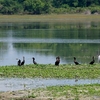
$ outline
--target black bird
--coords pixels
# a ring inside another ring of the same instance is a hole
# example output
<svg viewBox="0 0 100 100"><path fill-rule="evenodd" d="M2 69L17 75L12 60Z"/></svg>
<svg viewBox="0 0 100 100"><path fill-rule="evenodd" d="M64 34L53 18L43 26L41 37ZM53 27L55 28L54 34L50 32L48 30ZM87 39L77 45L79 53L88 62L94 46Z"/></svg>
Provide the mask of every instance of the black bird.
<svg viewBox="0 0 100 100"><path fill-rule="evenodd" d="M21 60L19 59L17 63L18 66L21 66Z"/></svg>
<svg viewBox="0 0 100 100"><path fill-rule="evenodd" d="M36 64L38 63L36 62L34 57L31 59L33 59L33 63Z"/></svg>
<svg viewBox="0 0 100 100"><path fill-rule="evenodd" d="M74 57L74 62L77 66L78 65L80 64L76 61L76 57Z"/></svg>
<svg viewBox="0 0 100 100"><path fill-rule="evenodd" d="M92 58L92 60L89 64L93 65L95 61L94 59L94 55Z"/></svg>
<svg viewBox="0 0 100 100"><path fill-rule="evenodd" d="M23 62L22 60L21 65L24 65L25 63L25 57L23 57Z"/></svg>
<svg viewBox="0 0 100 100"><path fill-rule="evenodd" d="M60 56L56 57L56 60L55 65L59 66L60 61L60 57L58 57Z"/></svg>

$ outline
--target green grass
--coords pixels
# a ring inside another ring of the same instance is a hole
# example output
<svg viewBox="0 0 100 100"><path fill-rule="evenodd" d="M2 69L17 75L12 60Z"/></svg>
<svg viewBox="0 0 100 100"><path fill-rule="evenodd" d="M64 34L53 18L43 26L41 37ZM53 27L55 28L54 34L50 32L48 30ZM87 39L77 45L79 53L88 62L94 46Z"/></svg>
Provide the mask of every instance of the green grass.
<svg viewBox="0 0 100 100"><path fill-rule="evenodd" d="M56 86L48 87L47 86L46 91L52 92L50 93L54 96L60 97L58 96L64 96L69 97L69 93L71 97L72 96L78 96L85 95L89 96L98 95L99 97L100 93L100 85L98 84L90 84L88 85L82 85L68 86Z"/></svg>
<svg viewBox="0 0 100 100"><path fill-rule="evenodd" d="M31 64L30 65L18 66L4 66L0 67L0 77L13 77L28 78L40 77L45 78L74 78L76 77L84 79L85 78L100 78L100 65L98 64L91 65L87 64L79 65L78 66L73 64L73 65L66 64L58 66L57 66L50 64L41 64L37 65Z"/></svg>
<svg viewBox="0 0 100 100"><path fill-rule="evenodd" d="M40 97L38 98L44 97L49 98L45 100L57 100L55 99L59 100L57 98L64 98L64 100L66 99L67 100L71 100L69 99L74 100L82 100L80 99L83 98L85 99L82 99L83 100L88 100L86 99L85 98L87 97L91 97L89 98L88 99L89 100L94 100L93 97L97 97L100 98L100 85L98 84L91 84L87 85L80 85L68 86L70 85L62 86L53 86L45 88L43 88L35 89L31 90L31 94L27 95L29 96L23 97L27 99L24 100L28 100L28 98L36 98ZM16 99L19 100L23 100L21 99ZM59 99L61 100L63 99Z"/></svg>
<svg viewBox="0 0 100 100"><path fill-rule="evenodd" d="M75 97L80 97L82 95L90 96L97 95L99 96L100 94L100 89L99 84L93 84L95 85L90 84L92 85L82 85L68 86L64 86L60 87L62 86L48 87L47 89L48 91L52 91L52 93L50 94L56 93L58 97L59 96L64 96L69 97L69 94ZM59 94L58 96L58 92L60 92Z"/></svg>

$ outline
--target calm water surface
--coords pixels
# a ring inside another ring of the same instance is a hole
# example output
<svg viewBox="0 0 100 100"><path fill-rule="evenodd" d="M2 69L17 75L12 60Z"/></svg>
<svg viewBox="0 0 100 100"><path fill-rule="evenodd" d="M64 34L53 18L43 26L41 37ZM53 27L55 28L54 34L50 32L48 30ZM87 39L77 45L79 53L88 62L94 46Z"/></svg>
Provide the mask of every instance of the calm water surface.
<svg viewBox="0 0 100 100"><path fill-rule="evenodd" d="M34 57L36 58L36 62L40 64L54 64L56 56L60 56L61 60L61 64L74 64L73 61L73 57L76 56L78 61L81 63L89 63L91 60L92 56L96 56L95 57L97 63L97 55L100 54L100 22L79 22L75 23L71 22L61 23L53 23L47 22L43 23L37 22L33 22L35 23L0 23L0 66L5 65L17 65L17 59L21 59L21 61L24 55L26 60L25 64L32 64L32 57Z"/></svg>
<svg viewBox="0 0 100 100"><path fill-rule="evenodd" d="M100 79L80 79L77 81L74 80L76 79L58 79L52 78L48 79L50 78L45 79L39 78L32 79L28 78L0 78L0 91L10 91L23 90L34 89L39 88L43 88L49 86L57 86L72 85L70 86L74 85L78 85L91 84L100 84Z"/></svg>

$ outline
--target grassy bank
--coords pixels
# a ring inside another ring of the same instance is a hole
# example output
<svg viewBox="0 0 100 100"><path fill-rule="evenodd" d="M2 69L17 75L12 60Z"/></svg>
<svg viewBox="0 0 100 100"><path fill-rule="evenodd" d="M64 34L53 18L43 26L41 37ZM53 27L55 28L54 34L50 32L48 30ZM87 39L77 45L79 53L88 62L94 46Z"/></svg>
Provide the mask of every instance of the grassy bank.
<svg viewBox="0 0 100 100"><path fill-rule="evenodd" d="M90 85L82 85L68 86L58 86L48 87L44 89L40 89L34 90L31 92L32 93L28 95L28 98L32 97L31 98L35 97L33 98L42 97L44 93L45 97L46 97L50 98L47 100L97 100L96 98L100 99L100 88L99 84L92 84Z"/></svg>
<svg viewBox="0 0 100 100"><path fill-rule="evenodd" d="M67 86L69 85L65 86L55 86L44 88L35 89L31 90L21 91L15 91L3 93L0 93L1 100L100 100L100 85L98 84L90 84L88 85L83 85Z"/></svg>
<svg viewBox="0 0 100 100"><path fill-rule="evenodd" d="M0 67L0 77L20 77L24 78L22 77L27 78L25 77L30 78L38 77L49 78L77 78L75 77L82 78L99 78L100 76L100 65L98 64L91 65L87 64L79 65L78 66L73 64L73 65L64 64L64 65L57 66L49 64L50 65L46 64L41 64L37 65L29 64L31 65L17 66L6 66Z"/></svg>
<svg viewBox="0 0 100 100"><path fill-rule="evenodd" d="M5 22L63 22L74 21L72 22L76 21L74 22L79 21L100 21L100 15L92 15L78 14L52 14L48 15L0 15L0 23Z"/></svg>

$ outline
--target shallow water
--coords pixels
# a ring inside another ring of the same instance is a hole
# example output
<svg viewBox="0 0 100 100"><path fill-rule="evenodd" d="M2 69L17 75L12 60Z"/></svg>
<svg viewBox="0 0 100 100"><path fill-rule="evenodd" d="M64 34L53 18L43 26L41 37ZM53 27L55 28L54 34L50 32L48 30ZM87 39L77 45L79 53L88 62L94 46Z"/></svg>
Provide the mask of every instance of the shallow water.
<svg viewBox="0 0 100 100"><path fill-rule="evenodd" d="M39 88L43 88L47 86L53 86L62 85L60 86L67 85L77 85L88 84L92 84L96 83L100 84L100 79L80 79L76 81L75 79L62 79L48 78L47 79L37 78L32 79L28 78L0 78L0 91L11 91L22 90Z"/></svg>

